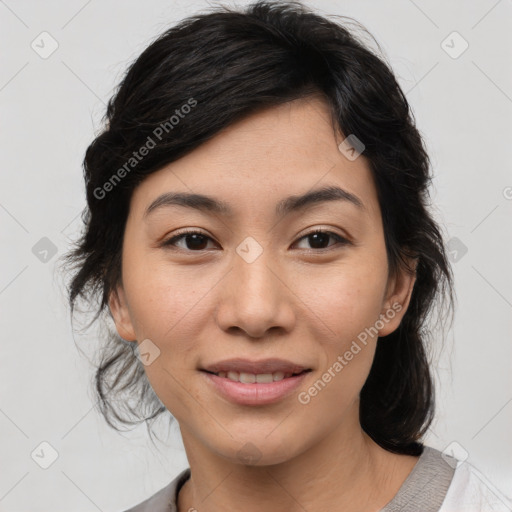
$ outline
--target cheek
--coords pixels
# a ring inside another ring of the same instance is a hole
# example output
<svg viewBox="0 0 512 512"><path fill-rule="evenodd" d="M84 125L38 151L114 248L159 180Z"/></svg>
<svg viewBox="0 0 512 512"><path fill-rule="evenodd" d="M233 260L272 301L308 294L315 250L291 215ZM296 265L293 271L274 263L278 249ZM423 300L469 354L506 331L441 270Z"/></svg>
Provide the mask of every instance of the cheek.
<svg viewBox="0 0 512 512"><path fill-rule="evenodd" d="M205 297L214 286L217 279L206 272L195 270L190 266L171 265L167 262L144 255L138 256L134 254L125 258L123 268L123 279L129 300L131 316L138 339L147 338L162 341L166 339L173 338L173 334L180 333L176 341L193 335L195 327L198 327L197 316L201 315L205 305Z"/></svg>
<svg viewBox="0 0 512 512"><path fill-rule="evenodd" d="M194 274L189 266L188 272L164 262L153 261L149 258L127 257L125 288L130 299L130 313L138 340L150 339L158 348L159 353L152 363L144 366L144 370L155 393L178 420L187 416L187 410L194 407L200 398L195 390L187 384L194 375L197 362L197 340L201 338L201 331L208 318L205 314L207 291L213 284L211 277L204 280L199 278L191 279Z"/></svg>
<svg viewBox="0 0 512 512"><path fill-rule="evenodd" d="M316 325L316 331L314 337L322 353L320 373L320 381L316 386L317 391L321 389L323 397L317 402L323 404L349 402L356 398L368 375L373 361L377 339L375 326L382 311L382 301L387 281L387 266L380 260L365 260L361 257L358 262L340 266L328 275L320 275L308 274L308 282L315 282L314 288L305 285L299 292L308 307L304 309L309 325ZM315 394L315 389L310 389L306 392Z"/></svg>
<svg viewBox="0 0 512 512"><path fill-rule="evenodd" d="M306 307L304 312L308 315L309 321L317 325L323 325L325 334L321 339L345 343L349 339L356 337L359 333L378 319L381 312L383 298L387 280L387 268L379 261L361 261L359 263L345 262L328 272L323 269L313 269L307 273L307 277L297 281L294 291Z"/></svg>

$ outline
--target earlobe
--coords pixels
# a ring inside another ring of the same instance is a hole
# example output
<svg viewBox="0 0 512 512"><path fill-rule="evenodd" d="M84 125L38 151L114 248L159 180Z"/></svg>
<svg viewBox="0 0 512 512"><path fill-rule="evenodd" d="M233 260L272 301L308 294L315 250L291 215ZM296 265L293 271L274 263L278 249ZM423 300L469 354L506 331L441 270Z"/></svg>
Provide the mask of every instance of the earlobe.
<svg viewBox="0 0 512 512"><path fill-rule="evenodd" d="M115 324L118 335L126 341L136 341L136 337L131 320L125 297L123 288L119 286L110 293L109 301L108 301L110 312Z"/></svg>
<svg viewBox="0 0 512 512"><path fill-rule="evenodd" d="M400 269L394 277L389 279L386 297L380 317L382 321L380 325L384 324L379 331L378 337L383 337L388 335L395 331L399 326L408 308L410 302L416 279L416 274L417 260L413 260L411 267L414 271L412 272L406 269Z"/></svg>

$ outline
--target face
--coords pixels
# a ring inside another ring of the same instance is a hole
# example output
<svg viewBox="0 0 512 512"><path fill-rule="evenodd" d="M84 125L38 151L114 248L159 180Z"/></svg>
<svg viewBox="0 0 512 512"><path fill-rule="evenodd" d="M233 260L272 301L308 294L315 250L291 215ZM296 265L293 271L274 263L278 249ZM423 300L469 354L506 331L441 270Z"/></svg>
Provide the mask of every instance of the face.
<svg viewBox="0 0 512 512"><path fill-rule="evenodd" d="M414 279L406 273L389 276L381 215L375 186L365 154L350 160L338 147L345 137L333 132L327 105L320 99L308 98L265 110L234 124L186 156L150 175L133 193L125 231L122 260L122 283L111 296L110 307L120 337L138 342L145 359L145 371L154 391L179 423L185 445L236 462L275 464L287 461L336 434L351 435L358 426L359 393L369 373L378 337L396 330L407 307ZM204 198L185 198L189 194L208 196Z"/></svg>

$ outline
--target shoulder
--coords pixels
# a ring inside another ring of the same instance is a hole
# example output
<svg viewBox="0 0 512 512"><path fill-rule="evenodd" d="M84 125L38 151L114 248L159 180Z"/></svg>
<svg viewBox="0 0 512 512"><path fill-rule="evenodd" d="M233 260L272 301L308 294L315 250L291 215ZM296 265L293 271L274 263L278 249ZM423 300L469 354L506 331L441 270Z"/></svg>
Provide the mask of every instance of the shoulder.
<svg viewBox="0 0 512 512"><path fill-rule="evenodd" d="M455 470L451 484L439 512L458 512L462 510L466 512L512 512L512 501L501 493L484 475L468 462L459 462Z"/></svg>
<svg viewBox="0 0 512 512"><path fill-rule="evenodd" d="M181 487L190 476L190 468L187 468L179 474L166 486L158 491L146 500L123 512L177 512L177 495Z"/></svg>
<svg viewBox="0 0 512 512"><path fill-rule="evenodd" d="M391 502L389 502L380 512L397 512L413 510L419 510L427 512L512 512L512 502L497 489L486 477L467 461L461 461L452 456L431 447L424 445L423 452L415 466ZM413 509L410 504L415 504Z"/></svg>

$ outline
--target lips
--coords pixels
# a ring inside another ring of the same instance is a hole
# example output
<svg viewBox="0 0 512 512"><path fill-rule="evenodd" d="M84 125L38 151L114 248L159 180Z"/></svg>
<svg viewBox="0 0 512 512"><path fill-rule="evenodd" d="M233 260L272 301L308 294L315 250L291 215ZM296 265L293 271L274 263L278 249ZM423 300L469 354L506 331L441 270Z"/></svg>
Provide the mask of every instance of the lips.
<svg viewBox="0 0 512 512"><path fill-rule="evenodd" d="M299 365L284 361L278 361L250 362L246 361L242 364L233 361L225 362L212 365L201 371L207 385L218 395L232 403L244 406L263 406L282 401L292 396L302 384L311 370ZM220 371L216 372L210 371L219 368L226 368L226 364L232 368L249 368L258 372L264 371L270 373L253 373L230 371ZM294 371L299 373L277 371L269 372L271 368L281 368Z"/></svg>
<svg viewBox="0 0 512 512"><path fill-rule="evenodd" d="M206 383L217 393L229 401L239 405L250 406L256 406L272 404L288 397L298 388L312 369L292 361L274 358L257 361L240 358L234 358L206 365L199 369L206 379Z"/></svg>

